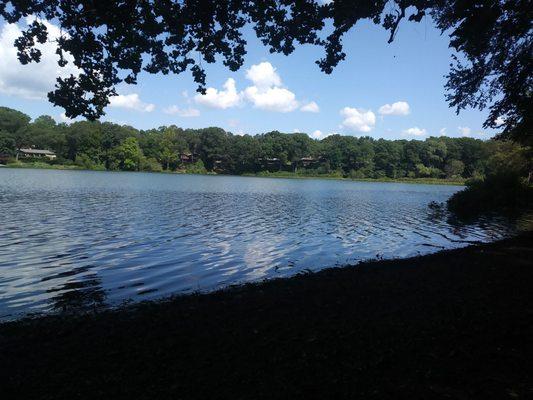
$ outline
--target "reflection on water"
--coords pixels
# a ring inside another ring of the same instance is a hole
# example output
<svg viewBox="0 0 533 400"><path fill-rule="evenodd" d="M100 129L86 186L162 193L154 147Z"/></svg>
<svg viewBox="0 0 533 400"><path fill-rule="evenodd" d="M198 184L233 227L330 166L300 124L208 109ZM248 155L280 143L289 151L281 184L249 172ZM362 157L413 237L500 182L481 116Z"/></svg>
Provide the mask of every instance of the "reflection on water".
<svg viewBox="0 0 533 400"><path fill-rule="evenodd" d="M103 307L105 298L105 291L100 287L101 281L95 273L90 276L88 276L82 281L77 281L65 282L57 287L47 289L47 293L51 294L50 300L53 310L63 312L74 312L82 310L84 311Z"/></svg>
<svg viewBox="0 0 533 400"><path fill-rule="evenodd" d="M473 242L494 240L514 231L513 225L503 220L484 220L467 226L448 221L443 210L427 205L432 202L443 202L460 187L446 186L370 183L323 180L293 180L156 174L2 169L0 173L0 208L2 215L0 230L0 318L27 312L91 308L133 300L151 299L176 293L211 289L235 283L292 275L307 269L314 270L376 257L403 257L461 246Z"/></svg>

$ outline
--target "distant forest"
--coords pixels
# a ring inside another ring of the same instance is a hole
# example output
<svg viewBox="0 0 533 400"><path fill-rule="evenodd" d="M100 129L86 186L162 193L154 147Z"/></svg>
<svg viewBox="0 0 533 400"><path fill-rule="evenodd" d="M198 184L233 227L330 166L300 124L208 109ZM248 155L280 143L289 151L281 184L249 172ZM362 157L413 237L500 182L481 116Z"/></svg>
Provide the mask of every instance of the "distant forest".
<svg viewBox="0 0 533 400"><path fill-rule="evenodd" d="M491 168L497 168L498 160L510 158L518 149L518 145L506 141L481 140L470 138L431 137L424 140L391 140L335 135L329 136L321 140L312 139L306 133L283 133L275 131L253 136L248 135L240 136L215 127L200 129L183 129L173 125L147 130L141 130L108 122L97 122L82 121L69 124L57 123L51 116L40 116L33 121L25 113L0 106L0 157L10 163L35 162L44 160L17 157L18 149L30 148L51 150L57 154L57 159L43 161L51 164L103 170L212 172L234 174L249 174L280 171L293 172L303 175L332 175L356 178L387 179L414 178L463 179L483 176L489 173Z"/></svg>

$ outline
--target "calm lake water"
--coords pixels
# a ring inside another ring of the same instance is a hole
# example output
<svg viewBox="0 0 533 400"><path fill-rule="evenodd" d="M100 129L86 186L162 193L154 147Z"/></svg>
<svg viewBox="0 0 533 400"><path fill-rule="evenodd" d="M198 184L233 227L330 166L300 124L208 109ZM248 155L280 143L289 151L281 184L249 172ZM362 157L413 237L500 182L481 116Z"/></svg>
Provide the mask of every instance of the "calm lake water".
<svg viewBox="0 0 533 400"><path fill-rule="evenodd" d="M76 171L24 170L0 168L0 318L11 318L25 313L69 309L83 306L114 305L124 301L152 299L179 293L213 289L232 284L293 275L303 271L352 263L375 257L403 257L466 245L472 241L490 241L512 232L513 228L502 222L491 221L465 226L452 225L427 206L431 201L442 202L461 187L320 180L294 180L236 177Z"/></svg>

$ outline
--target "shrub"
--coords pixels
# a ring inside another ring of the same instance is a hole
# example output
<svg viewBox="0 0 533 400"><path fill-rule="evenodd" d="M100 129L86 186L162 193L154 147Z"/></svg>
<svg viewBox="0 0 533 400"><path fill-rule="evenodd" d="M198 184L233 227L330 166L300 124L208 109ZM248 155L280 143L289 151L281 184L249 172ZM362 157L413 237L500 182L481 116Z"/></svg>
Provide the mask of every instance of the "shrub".
<svg viewBox="0 0 533 400"><path fill-rule="evenodd" d="M141 164L141 168L143 171L156 172L160 172L162 171L162 167L160 163L154 158L147 158L142 160Z"/></svg>
<svg viewBox="0 0 533 400"><path fill-rule="evenodd" d="M187 164L185 167L185 171L186 173L197 174L203 174L207 173L207 171L202 161L203 160L198 160L196 163L192 164Z"/></svg>
<svg viewBox="0 0 533 400"><path fill-rule="evenodd" d="M105 170L105 166L104 165L93 160L87 155L83 153L76 156L75 165L76 165L82 168L90 170Z"/></svg>
<svg viewBox="0 0 533 400"><path fill-rule="evenodd" d="M466 182L466 189L456 193L447 201L448 208L453 214L462 219L474 218L484 214L494 213L507 214L518 214L533 207L533 187L527 183L525 179L515 172L507 170L498 172L488 176L484 179L472 179Z"/></svg>

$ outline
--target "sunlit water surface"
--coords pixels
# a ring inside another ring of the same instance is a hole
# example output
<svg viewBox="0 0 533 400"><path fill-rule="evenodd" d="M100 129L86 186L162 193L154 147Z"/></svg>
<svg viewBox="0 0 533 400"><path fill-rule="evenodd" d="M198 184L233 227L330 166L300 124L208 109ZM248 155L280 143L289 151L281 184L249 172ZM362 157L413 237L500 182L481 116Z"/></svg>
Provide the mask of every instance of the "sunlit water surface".
<svg viewBox="0 0 533 400"><path fill-rule="evenodd" d="M74 171L0 169L0 318L10 318L28 313L107 305L164 297L172 294L215 289L232 284L293 275L303 271L353 263L375 257L404 257L467 245L473 241L490 241L512 233L513 225L502 221L485 221L465 226L453 225L427 205L431 202L443 202L461 187L451 186L374 183L327 180L296 180L232 177Z"/></svg>

